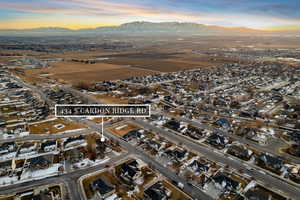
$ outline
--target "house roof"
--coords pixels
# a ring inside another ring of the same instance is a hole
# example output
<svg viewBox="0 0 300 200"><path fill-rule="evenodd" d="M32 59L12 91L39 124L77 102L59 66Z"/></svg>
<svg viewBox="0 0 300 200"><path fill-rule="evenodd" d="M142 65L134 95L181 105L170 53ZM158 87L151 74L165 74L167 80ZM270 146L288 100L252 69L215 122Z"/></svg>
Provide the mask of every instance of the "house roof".
<svg viewBox="0 0 300 200"><path fill-rule="evenodd" d="M225 137L217 134L213 134L211 135L207 138L209 142L213 142L219 144L225 144Z"/></svg>
<svg viewBox="0 0 300 200"><path fill-rule="evenodd" d="M13 142L7 142L0 145L0 151L5 150L9 150L7 149L11 146L15 146L14 147L17 145Z"/></svg>
<svg viewBox="0 0 300 200"><path fill-rule="evenodd" d="M133 137L141 137L141 133L137 130L139 129L135 130L132 130L128 132L123 136L124 138Z"/></svg>
<svg viewBox="0 0 300 200"><path fill-rule="evenodd" d="M64 142L64 146L65 145L71 142L78 140L82 140L85 138L81 135L77 137L66 138L68 139Z"/></svg>
<svg viewBox="0 0 300 200"><path fill-rule="evenodd" d="M208 167L196 160L194 160L190 165L190 167L196 168L196 171L205 171L205 172L209 170L209 167Z"/></svg>
<svg viewBox="0 0 300 200"><path fill-rule="evenodd" d="M292 140L296 141L300 141L300 132L296 131L292 131L294 132L290 132L288 133Z"/></svg>
<svg viewBox="0 0 300 200"><path fill-rule="evenodd" d="M185 150L181 151L177 149L173 151L174 156L179 159L180 159L184 158L187 153L187 150Z"/></svg>
<svg viewBox="0 0 300 200"><path fill-rule="evenodd" d="M246 195L247 199L252 200L269 200L269 196L271 196L266 192L262 190L249 190L245 193L245 197Z"/></svg>
<svg viewBox="0 0 300 200"><path fill-rule="evenodd" d="M52 140L54 141L48 141L50 140L47 141L42 143L41 145L41 149L43 149L47 146L49 146L56 145L56 141Z"/></svg>
<svg viewBox="0 0 300 200"><path fill-rule="evenodd" d="M153 185L145 191L146 196L150 199L155 200L162 200L167 198L167 194L166 189L162 183L157 183Z"/></svg>
<svg viewBox="0 0 300 200"><path fill-rule="evenodd" d="M105 181L100 178L98 179L97 179L91 183L92 186L94 190L97 190L102 196L114 190L114 186L112 186L108 185Z"/></svg>
<svg viewBox="0 0 300 200"><path fill-rule="evenodd" d="M32 168L37 167L44 166L49 164L49 161L44 158L43 156L41 156L33 158L30 162L30 166L28 167Z"/></svg>
<svg viewBox="0 0 300 200"><path fill-rule="evenodd" d="M178 129L180 128L180 123L176 121L172 120L173 121L169 121L165 124L167 125L175 128Z"/></svg>
<svg viewBox="0 0 300 200"><path fill-rule="evenodd" d="M231 145L228 149L229 152L232 152L237 154L242 155L246 157L249 156L248 150L242 146L238 145Z"/></svg>
<svg viewBox="0 0 300 200"><path fill-rule="evenodd" d="M281 166L283 165L283 161L280 159L269 155L265 153L261 153L259 156L259 158L265 162L267 166L268 165L277 165Z"/></svg>
<svg viewBox="0 0 300 200"><path fill-rule="evenodd" d="M218 183L224 187L224 189L231 190L236 190L238 188L239 184L237 181L235 181L228 177L223 175L218 175L214 177L213 176L213 180Z"/></svg>
<svg viewBox="0 0 300 200"><path fill-rule="evenodd" d="M161 144L155 141L151 140L149 140L148 143L151 147L158 149L161 147Z"/></svg>
<svg viewBox="0 0 300 200"><path fill-rule="evenodd" d="M220 126L225 127L230 127L230 122L227 120L223 118L221 118L217 120L216 123L217 124Z"/></svg>
<svg viewBox="0 0 300 200"><path fill-rule="evenodd" d="M138 164L136 160L132 161L131 162L122 164L121 167L122 173L126 176L130 178L134 177L138 172L139 171L138 168Z"/></svg>

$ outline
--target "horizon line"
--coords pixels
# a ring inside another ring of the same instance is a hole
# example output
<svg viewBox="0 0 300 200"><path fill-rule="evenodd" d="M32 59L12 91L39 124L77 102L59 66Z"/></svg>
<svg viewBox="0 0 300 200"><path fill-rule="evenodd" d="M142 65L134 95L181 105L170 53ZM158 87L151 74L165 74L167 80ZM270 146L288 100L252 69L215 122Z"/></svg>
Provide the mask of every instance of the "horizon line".
<svg viewBox="0 0 300 200"><path fill-rule="evenodd" d="M185 21L187 22L171 21L160 22L144 21L130 21L132 22L121 23L117 24L105 25L92 26L79 28L75 28L64 26L40 26L29 28L18 28L8 29L0 28L0 31L19 31L24 30L45 29L49 28L49 29L53 28L53 29L57 28L58 29L67 29L71 31L76 31L86 29L94 29L108 27L118 27L122 25L127 24L139 22L158 24L161 23L177 23L181 24L188 23L202 25L207 26L218 27L228 29L246 29L260 31L274 32L289 31L295 31L299 30L300 32L300 25L298 26L290 26L272 27L258 28L254 28L243 26L225 26L210 24L201 23L193 22Z"/></svg>

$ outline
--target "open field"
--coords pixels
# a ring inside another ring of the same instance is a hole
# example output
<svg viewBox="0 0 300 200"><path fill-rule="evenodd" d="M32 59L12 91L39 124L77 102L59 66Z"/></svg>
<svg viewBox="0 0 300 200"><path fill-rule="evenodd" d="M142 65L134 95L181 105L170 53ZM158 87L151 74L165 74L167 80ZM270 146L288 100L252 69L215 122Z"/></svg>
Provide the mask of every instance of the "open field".
<svg viewBox="0 0 300 200"><path fill-rule="evenodd" d="M185 50L196 49L200 49L202 50L210 48L239 47L245 47L252 46L258 48L285 48L290 49L299 48L300 43L299 38L295 37L264 36L255 36L251 37L247 36L199 36L195 35L190 37L169 37L168 39L164 38L160 38L161 40L159 43L164 45L164 50L177 49ZM161 49L161 46L157 45L157 49ZM156 47L151 47L149 48L153 49Z"/></svg>
<svg viewBox="0 0 300 200"><path fill-rule="evenodd" d="M82 54L85 56L74 54L66 54L70 56L67 60L74 58L79 59L85 59L104 58L106 59L94 64L87 64L79 62L67 61L63 61L50 63L51 67L40 69L33 69L25 70L24 79L31 82L43 82L44 79L50 79L64 83L65 82L75 84L81 81L92 83L93 82L108 80L115 80L148 75L163 72L174 72L184 70L188 70L197 68L215 66L231 62L236 59L234 59L219 57L214 57L203 55L199 55L187 53L176 53L176 51L170 49L170 52L160 51L159 50L155 52L147 50L138 52L128 52L105 54L94 53L88 54L88 52Z"/></svg>
<svg viewBox="0 0 300 200"><path fill-rule="evenodd" d="M95 94L91 95L92 97L97 99L105 104L128 104L128 100L122 99L115 97L103 94Z"/></svg>
<svg viewBox="0 0 300 200"><path fill-rule="evenodd" d="M172 72L192 69L204 67L217 66L226 63L238 62L243 61L248 62L252 59L243 58L234 54L235 50L234 49L242 49L246 52L258 52L264 49L265 50L280 48L287 49L294 49L299 47L300 42L294 38L290 37L270 37L218 36L199 36L195 35L187 37L185 36L179 37L179 36L151 38L144 37L132 38L117 38L122 42L129 43L136 48L121 49L121 47L114 50L110 49L104 49L72 50L60 51L55 53L51 52L40 52L20 50L1 50L0 62L5 63L9 60L20 58L24 54L30 57L35 57L39 59L56 58L64 59L62 61L49 63L49 68L25 70L24 76L18 74L26 81L40 83L50 80L53 82L68 83L75 84L82 81L91 83L106 80L115 80L147 75L160 72ZM224 54L215 54L215 52L228 52L233 53L233 57L224 56ZM96 64L86 64L82 62L85 60L97 60ZM77 62L71 61L72 59L81 60Z"/></svg>
<svg viewBox="0 0 300 200"><path fill-rule="evenodd" d="M154 73L152 72L141 69L137 69L133 70L130 67L118 65L102 63L92 64L86 64L68 61L60 62L52 63L50 68L25 70L25 77L31 80L31 82L37 81L37 77L42 75L42 77L48 77L55 80L62 80L69 83L76 83L81 81L90 82L94 82L106 80L112 80L123 79L135 76L142 76Z"/></svg>
<svg viewBox="0 0 300 200"><path fill-rule="evenodd" d="M49 121L38 123L33 124L28 126L31 135L32 134L54 134L65 131L79 129L84 128L88 128L84 125L76 123L61 119L62 118L57 118L57 119Z"/></svg>
<svg viewBox="0 0 300 200"><path fill-rule="evenodd" d="M136 68L141 68L162 72L171 72L183 70L188 69L196 68L200 65L196 64L183 62L178 62L170 60L161 59L143 58L115 58L113 59L104 61L107 63L114 64L127 65L131 66L135 68L134 70L136 70Z"/></svg>
<svg viewBox="0 0 300 200"><path fill-rule="evenodd" d="M113 52L105 51L69 51L68 52L54 53L48 53L50 54L44 53L39 55L38 58L42 59L53 58L62 58L67 60L70 59L87 59L93 57L104 56L109 55Z"/></svg>
<svg viewBox="0 0 300 200"><path fill-rule="evenodd" d="M65 81L73 83L77 83L78 81L83 80L87 82L95 82L107 80L111 80L126 79L126 78L142 76L151 74L153 74L143 70L133 70L127 67L123 67L123 68L109 70L89 71L82 73L74 72L76 73L68 73L57 75L56 77Z"/></svg>
<svg viewBox="0 0 300 200"><path fill-rule="evenodd" d="M112 56L112 58L103 61L103 62L111 64L121 65L125 65L136 68L143 69L151 70L159 72L174 72L183 70L187 70L202 67L206 67L218 65L222 64L226 62L232 62L232 59L222 58L217 58L208 56L200 55L192 55L189 53L176 53L175 48L174 50L170 49L170 52L161 51L159 50L155 52L151 51L145 51L128 54L120 54Z"/></svg>

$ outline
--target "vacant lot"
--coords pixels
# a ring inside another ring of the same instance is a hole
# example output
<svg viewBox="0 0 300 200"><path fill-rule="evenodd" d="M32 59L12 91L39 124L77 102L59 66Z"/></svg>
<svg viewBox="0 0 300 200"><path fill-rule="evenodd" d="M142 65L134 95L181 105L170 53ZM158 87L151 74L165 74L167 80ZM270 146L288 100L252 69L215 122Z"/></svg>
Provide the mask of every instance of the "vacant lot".
<svg viewBox="0 0 300 200"><path fill-rule="evenodd" d="M163 50L157 50L155 51L151 50L147 50L133 53L121 54L116 54L107 56L109 59L102 61L109 64L120 65L124 65L139 69L151 70L155 72L172 72L197 68L203 67L207 67L219 65L230 62L236 61L236 59L227 58L223 57L211 56L201 54L193 53L187 53L185 52L177 53L175 49L169 49L169 51L167 52Z"/></svg>
<svg viewBox="0 0 300 200"><path fill-rule="evenodd" d="M111 119L112 118L105 117L101 118L103 117L88 117L90 118L86 118L89 120L96 123L101 124L102 124L102 118L104 123L105 122Z"/></svg>
<svg viewBox="0 0 300 200"><path fill-rule="evenodd" d="M39 123L37 123L30 125L29 125L28 129L29 127L30 134L54 134L59 133L65 131L74 130L76 129L87 128L85 125L61 119L62 118L58 118L56 119Z"/></svg>
<svg viewBox="0 0 300 200"><path fill-rule="evenodd" d="M21 75L26 81L37 82L41 83L48 79L52 79L56 82L76 83L80 81L91 82L96 82L106 80L112 80L125 79L131 77L142 76L160 72L172 72L197 68L215 66L225 63L230 63L242 60L247 62L247 59L233 58L218 56L219 54L209 56L204 52L212 52L220 50L220 52L228 48L244 48L247 50L254 48L295 48L299 47L299 41L294 38L286 37L282 38L274 37L259 37L229 36L203 36L179 37L142 38L132 38L129 40L122 38L120 41L126 40L138 48L133 48L125 50L114 50L80 51L75 51L55 53L36 52L26 51L26 54L38 58L63 58L65 61L50 63L51 68L29 70L25 70L25 78ZM25 51L0 51L4 53L0 58L0 63L6 63L8 59L15 59L23 55ZM91 64L87 64L70 61L73 59L81 59L86 60L97 59L101 63ZM16 53L16 56L7 56L7 53Z"/></svg>
<svg viewBox="0 0 300 200"><path fill-rule="evenodd" d="M152 70L155 72L172 72L189 69L197 68L203 66L201 63L196 63L188 62L183 60L179 57L169 58L152 57L145 56L145 58L139 57L118 57L107 60L104 61L104 62L112 64L122 65L126 65L132 67L134 67L134 70L138 69L137 68L141 69Z"/></svg>
<svg viewBox="0 0 300 200"><path fill-rule="evenodd" d="M43 53L37 57L41 59L50 58L55 58L72 59L86 59L94 57L94 58L100 56L110 55L112 53L108 51L66 51L68 52L52 53Z"/></svg>
<svg viewBox="0 0 300 200"><path fill-rule="evenodd" d="M122 99L104 94L95 94L91 95L91 96L97 99L103 103L106 104L128 104L128 100L124 99Z"/></svg>
<svg viewBox="0 0 300 200"><path fill-rule="evenodd" d="M116 69L92 71L81 72L83 73L78 72L59 74L53 77L55 77L62 80L73 83L77 83L78 81L95 82L107 80L113 80L126 79L126 78L142 76L151 74L153 73L142 70L133 70L127 67L122 67L124 68Z"/></svg>
<svg viewBox="0 0 300 200"><path fill-rule="evenodd" d="M169 44L166 48L158 49L154 47L150 47L145 49L124 51L120 52L90 52L86 51L82 52L73 52L58 54L41 55L37 58L63 58L66 60L59 62L54 62L50 63L51 67L42 69L25 70L25 75L24 79L31 82L43 82L47 79L55 80L57 82L74 84L81 81L86 82L97 82L107 80L116 80L147 75L164 72L173 72L198 68L214 66L233 61L233 59L220 57L213 57L204 55L194 54L189 50L186 52L178 51L180 43L175 43L176 45L174 46ZM70 61L73 59L82 59L87 60L99 58L96 64L85 64L85 63ZM194 48L198 49L199 44ZM190 45L191 41L188 42Z"/></svg>
<svg viewBox="0 0 300 200"><path fill-rule="evenodd" d="M25 70L25 74L27 79L32 79L30 80L36 81L37 77L48 77L55 80L61 80L70 83L76 83L81 81L90 82L96 82L106 80L110 80L125 79L131 77L138 76L142 76L154 73L152 72L141 69L137 69L133 70L128 66L116 65L104 63L90 64L86 64L68 61L63 61L65 62L60 62L52 63L51 67L47 68L39 69Z"/></svg>

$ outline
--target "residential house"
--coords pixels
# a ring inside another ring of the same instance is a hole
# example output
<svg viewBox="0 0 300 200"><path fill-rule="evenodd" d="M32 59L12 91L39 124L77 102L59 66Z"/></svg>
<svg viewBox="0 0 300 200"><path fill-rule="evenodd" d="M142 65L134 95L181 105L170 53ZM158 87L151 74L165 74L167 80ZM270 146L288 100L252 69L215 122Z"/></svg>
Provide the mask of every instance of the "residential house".
<svg viewBox="0 0 300 200"><path fill-rule="evenodd" d="M224 191L237 191L241 186L242 185L238 182L224 175L217 175L212 178L212 179L215 184L216 187Z"/></svg>
<svg viewBox="0 0 300 200"><path fill-rule="evenodd" d="M54 140L49 140L47 141L42 143L41 146L41 150L43 150L45 152L55 151L57 146L57 142Z"/></svg>
<svg viewBox="0 0 300 200"><path fill-rule="evenodd" d="M40 156L38 157L32 158L30 161L29 167L32 171L34 170L45 169L49 167L51 163L50 162L50 161L46 159L42 156Z"/></svg>
<svg viewBox="0 0 300 200"><path fill-rule="evenodd" d="M188 167L194 172L202 173L203 172L208 172L209 169L210 168L197 160L194 160Z"/></svg>
<svg viewBox="0 0 300 200"><path fill-rule="evenodd" d="M244 160L249 160L251 156L253 153L252 151L247 149L245 146L241 145L233 144L228 147L227 153L237 157Z"/></svg>
<svg viewBox="0 0 300 200"><path fill-rule="evenodd" d="M161 182L157 182L146 190L145 189L144 195L145 199L148 200L165 200L169 199L170 195L171 195L171 191L166 188Z"/></svg>
<svg viewBox="0 0 300 200"><path fill-rule="evenodd" d="M129 184L133 184L135 180L137 180L141 175L142 174L140 169L139 168L139 163L135 160L134 160L127 163L123 163L121 166L121 171L120 178L125 181L125 182Z"/></svg>
<svg viewBox="0 0 300 200"><path fill-rule="evenodd" d="M115 193L115 186L112 185L107 183L108 182L101 178L97 178L99 179L94 180L90 185L92 189L100 199L104 199L110 196L114 193Z"/></svg>
<svg viewBox="0 0 300 200"><path fill-rule="evenodd" d="M228 142L229 142L227 138L224 136L220 135L216 133L215 133L211 135L207 138L206 142L215 147L219 149L223 149Z"/></svg>
<svg viewBox="0 0 300 200"><path fill-rule="evenodd" d="M257 160L258 164L260 164L269 169L276 172L279 172L283 166L284 163L283 160L280 159L276 157L270 155L266 153L262 153L257 156Z"/></svg>

